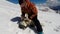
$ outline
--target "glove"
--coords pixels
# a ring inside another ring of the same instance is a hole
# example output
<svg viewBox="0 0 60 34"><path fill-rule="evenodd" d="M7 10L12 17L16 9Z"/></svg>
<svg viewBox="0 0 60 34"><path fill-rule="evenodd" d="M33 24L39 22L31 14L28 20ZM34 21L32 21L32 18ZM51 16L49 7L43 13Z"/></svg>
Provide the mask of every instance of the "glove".
<svg viewBox="0 0 60 34"><path fill-rule="evenodd" d="M26 17L21 16L21 20L24 20Z"/></svg>

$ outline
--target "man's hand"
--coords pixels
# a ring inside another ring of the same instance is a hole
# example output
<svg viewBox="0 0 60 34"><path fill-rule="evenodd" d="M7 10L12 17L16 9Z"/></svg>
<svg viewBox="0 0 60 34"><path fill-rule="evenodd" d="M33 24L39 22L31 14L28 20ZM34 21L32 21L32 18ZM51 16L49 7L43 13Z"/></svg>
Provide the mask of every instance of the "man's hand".
<svg viewBox="0 0 60 34"><path fill-rule="evenodd" d="M22 16L21 15L21 20L24 20L26 18Z"/></svg>

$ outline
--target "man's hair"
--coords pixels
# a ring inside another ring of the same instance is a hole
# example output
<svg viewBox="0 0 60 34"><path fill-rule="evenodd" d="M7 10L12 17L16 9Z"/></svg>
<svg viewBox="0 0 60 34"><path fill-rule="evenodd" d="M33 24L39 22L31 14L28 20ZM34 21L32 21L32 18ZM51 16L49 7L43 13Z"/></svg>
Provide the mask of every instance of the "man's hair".
<svg viewBox="0 0 60 34"><path fill-rule="evenodd" d="M22 4L24 0L18 0L19 4L21 5Z"/></svg>
<svg viewBox="0 0 60 34"><path fill-rule="evenodd" d="M30 0L18 0L18 1L20 5L25 1L26 1L26 2Z"/></svg>

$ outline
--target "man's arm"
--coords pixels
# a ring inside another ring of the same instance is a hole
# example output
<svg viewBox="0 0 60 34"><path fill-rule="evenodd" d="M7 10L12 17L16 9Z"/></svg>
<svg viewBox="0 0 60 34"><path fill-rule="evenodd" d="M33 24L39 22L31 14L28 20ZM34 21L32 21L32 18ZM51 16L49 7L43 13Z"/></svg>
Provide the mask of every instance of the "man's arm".
<svg viewBox="0 0 60 34"><path fill-rule="evenodd" d="M31 17L30 15L30 19L33 19L36 15L37 17L37 7L36 9L35 5L30 5L30 7L33 13Z"/></svg>
<svg viewBox="0 0 60 34"><path fill-rule="evenodd" d="M21 14L22 12L21 17L25 17L25 14L22 10Z"/></svg>
<svg viewBox="0 0 60 34"><path fill-rule="evenodd" d="M25 17L25 12L24 14L23 10L21 10L21 19L23 20Z"/></svg>

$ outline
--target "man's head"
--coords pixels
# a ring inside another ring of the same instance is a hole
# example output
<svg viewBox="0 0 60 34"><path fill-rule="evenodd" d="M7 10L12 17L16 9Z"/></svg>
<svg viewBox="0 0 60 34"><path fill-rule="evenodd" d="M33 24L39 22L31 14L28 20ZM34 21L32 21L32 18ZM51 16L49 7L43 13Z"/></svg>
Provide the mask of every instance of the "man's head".
<svg viewBox="0 0 60 34"><path fill-rule="evenodd" d="M30 0L18 0L20 5L25 2L28 2Z"/></svg>

